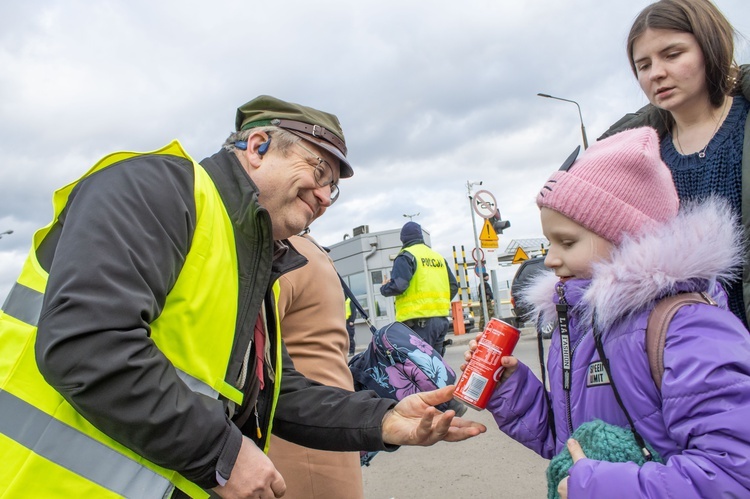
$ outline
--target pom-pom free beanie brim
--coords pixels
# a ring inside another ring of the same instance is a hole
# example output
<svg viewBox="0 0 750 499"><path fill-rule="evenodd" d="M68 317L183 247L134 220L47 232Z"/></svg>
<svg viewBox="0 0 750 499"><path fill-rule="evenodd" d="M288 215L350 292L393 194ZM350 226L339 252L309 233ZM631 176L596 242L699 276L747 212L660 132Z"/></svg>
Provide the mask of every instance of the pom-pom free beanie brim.
<svg viewBox="0 0 750 499"><path fill-rule="evenodd" d="M545 207L558 212L607 240L618 245L626 234L635 237L675 218L679 207L679 200L670 171L660 157L659 139L654 129L646 127L624 131L596 143L586 150L569 168L555 172L540 191L536 200L539 208Z"/></svg>

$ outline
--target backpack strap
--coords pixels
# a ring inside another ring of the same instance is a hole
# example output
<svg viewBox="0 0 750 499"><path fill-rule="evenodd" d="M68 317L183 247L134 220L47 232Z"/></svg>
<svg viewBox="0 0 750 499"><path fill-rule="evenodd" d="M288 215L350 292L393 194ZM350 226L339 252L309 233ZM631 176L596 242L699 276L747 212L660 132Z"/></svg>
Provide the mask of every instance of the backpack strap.
<svg viewBox="0 0 750 499"><path fill-rule="evenodd" d="M605 354L603 345L602 334L597 325L596 317L594 317L592 323L593 335L600 360L610 381L610 385L617 402L627 419L632 433L636 443L640 449L643 456L646 461L651 461L653 456L645 441L637 430L633 420L630 415L621 398L613 377L608 359Z"/></svg>
<svg viewBox="0 0 750 499"><path fill-rule="evenodd" d="M659 301L649 315L646 330L646 349L652 376L657 388L661 389L661 383L664 371L664 352L667 330L672 318L683 305L702 303L714 306L718 304L705 292L684 293L668 296Z"/></svg>
<svg viewBox="0 0 750 499"><path fill-rule="evenodd" d="M362 306L356 298L353 293L349 287L337 271L345 296L346 296L350 299L352 303L359 312L365 321L368 325L370 330L373 334L377 334L377 330Z"/></svg>

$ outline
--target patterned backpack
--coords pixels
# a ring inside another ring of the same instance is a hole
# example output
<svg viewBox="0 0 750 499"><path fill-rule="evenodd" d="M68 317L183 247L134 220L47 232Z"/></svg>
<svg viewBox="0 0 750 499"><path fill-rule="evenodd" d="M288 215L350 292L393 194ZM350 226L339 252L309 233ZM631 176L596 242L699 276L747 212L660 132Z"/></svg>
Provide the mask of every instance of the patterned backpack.
<svg viewBox="0 0 750 499"><path fill-rule="evenodd" d="M368 325L373 335L372 339L367 348L351 358L348 364L353 376L355 390L373 390L381 397L400 400L411 394L438 389L456 382L456 374L436 350L402 322L393 322L379 329L375 328L368 316L344 281L341 279L342 287ZM466 406L453 399L436 407L442 411L453 409L459 417L466 412ZM362 452L361 457L361 464L367 466L377 452Z"/></svg>
<svg viewBox="0 0 750 499"><path fill-rule="evenodd" d="M456 382L455 372L444 361L440 354L407 326L400 322L394 322L378 330L371 326L373 337L366 350L352 357L349 364L355 383L355 390L373 390L381 397L400 400L409 395L420 392L434 390ZM442 404L437 408L443 411L449 409L448 404Z"/></svg>

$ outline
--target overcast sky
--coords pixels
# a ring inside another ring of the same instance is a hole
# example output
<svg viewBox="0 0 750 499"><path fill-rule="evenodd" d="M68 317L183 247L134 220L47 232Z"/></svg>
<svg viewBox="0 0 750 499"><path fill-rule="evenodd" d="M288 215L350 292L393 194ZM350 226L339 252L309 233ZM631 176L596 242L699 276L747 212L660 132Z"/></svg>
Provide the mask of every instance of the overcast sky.
<svg viewBox="0 0 750 499"><path fill-rule="evenodd" d="M474 247L466 181L484 181L482 187L495 195L501 214L513 224L500 238L501 251L513 239L542 236L534 196L546 179L582 141L579 114L574 104L537 97L539 91L579 102L590 143L613 122L646 103L624 56L626 36L632 21L648 0L578 0L346 1L113 1L41 1L0 3L0 231L14 230L0 239L0 300L4 299L25 258L33 232L51 220L51 195L55 189L78 177L103 155L117 150L149 151L177 138L198 161L217 150L233 127L236 107L262 93L336 113L343 126L356 176L342 182L340 201L313 225L313 233L322 244L333 245L356 226L367 224L371 232L399 228L410 214L431 233L433 246L452 262L452 246ZM717 0L717 4L741 33L750 37L750 1ZM747 40L738 43L737 61L750 62Z"/></svg>

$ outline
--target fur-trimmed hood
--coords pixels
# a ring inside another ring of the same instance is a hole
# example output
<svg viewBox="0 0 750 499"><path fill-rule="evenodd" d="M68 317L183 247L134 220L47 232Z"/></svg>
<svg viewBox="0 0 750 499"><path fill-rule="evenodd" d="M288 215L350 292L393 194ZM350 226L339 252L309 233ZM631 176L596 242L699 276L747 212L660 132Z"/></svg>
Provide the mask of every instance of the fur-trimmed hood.
<svg viewBox="0 0 750 499"><path fill-rule="evenodd" d="M575 306L585 323L590 323L596 310L597 327L604 331L619 319L639 312L658 298L679 292L707 291L718 298L722 291L716 284L716 280L727 280L735 277L741 270L742 258L742 233L727 203L719 198L711 198L703 202L683 205L677 217L655 230L638 238L626 238L607 259L594 264L590 282L584 284L583 296ZM554 321L556 317L554 298L558 279L552 272L544 272L537 276L519 297L533 309L532 316L545 323ZM572 285L580 280L568 281Z"/></svg>

